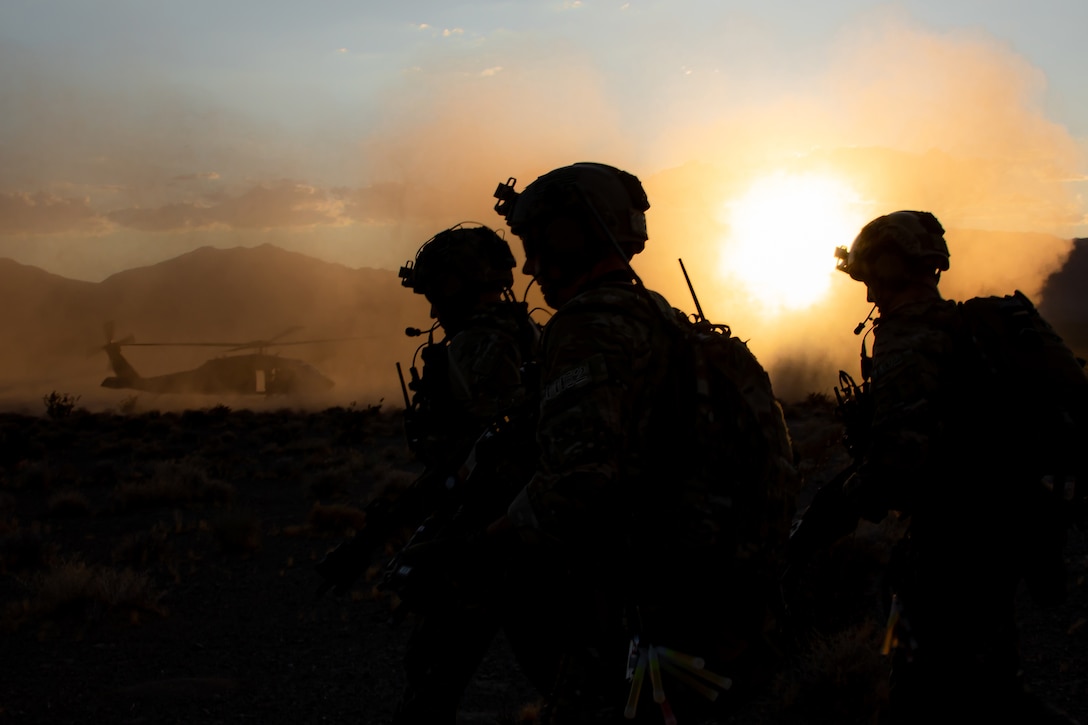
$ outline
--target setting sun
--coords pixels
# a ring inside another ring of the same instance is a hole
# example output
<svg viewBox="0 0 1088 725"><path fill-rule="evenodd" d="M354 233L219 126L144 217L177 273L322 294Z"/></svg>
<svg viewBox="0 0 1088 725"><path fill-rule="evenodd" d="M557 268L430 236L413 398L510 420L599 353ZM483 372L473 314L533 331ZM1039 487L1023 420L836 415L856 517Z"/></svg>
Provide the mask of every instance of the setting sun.
<svg viewBox="0 0 1088 725"><path fill-rule="evenodd" d="M865 221L857 193L839 178L825 174L797 174L780 172L756 179L743 195L726 203L723 209L723 217L729 229L728 236L723 242L720 270L723 275L742 284L764 311L771 314L804 308L820 300L827 292L835 269L833 251L836 246L849 244Z"/></svg>

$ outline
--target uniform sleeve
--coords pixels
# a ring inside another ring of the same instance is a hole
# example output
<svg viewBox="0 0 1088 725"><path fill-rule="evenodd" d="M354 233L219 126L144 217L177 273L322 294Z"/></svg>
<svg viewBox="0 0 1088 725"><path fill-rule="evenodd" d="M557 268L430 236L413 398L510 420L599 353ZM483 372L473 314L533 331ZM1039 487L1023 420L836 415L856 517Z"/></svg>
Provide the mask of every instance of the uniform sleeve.
<svg viewBox="0 0 1088 725"><path fill-rule="evenodd" d="M452 397L465 408L471 417L483 423L489 423L525 400L526 395L521 378L522 359L516 340L504 331L484 328L470 328L458 334L451 342L449 348L449 382Z"/></svg>
<svg viewBox="0 0 1088 725"><path fill-rule="evenodd" d="M945 371L951 342L944 332L918 324L893 323L880 330L874 348L872 387L874 413L871 445L853 482L867 518L880 518L873 514L891 509L909 512L926 486L936 478L945 423L944 402L947 398Z"/></svg>
<svg viewBox="0 0 1088 725"><path fill-rule="evenodd" d="M619 310L592 308L559 312L550 321L543 341L542 380L538 441L542 452L538 470L508 512L516 524L534 526L555 540L578 540L592 527L606 527L616 517L619 482L627 480L632 462L636 460L641 417L650 409L646 397L652 384L655 356L652 324Z"/></svg>

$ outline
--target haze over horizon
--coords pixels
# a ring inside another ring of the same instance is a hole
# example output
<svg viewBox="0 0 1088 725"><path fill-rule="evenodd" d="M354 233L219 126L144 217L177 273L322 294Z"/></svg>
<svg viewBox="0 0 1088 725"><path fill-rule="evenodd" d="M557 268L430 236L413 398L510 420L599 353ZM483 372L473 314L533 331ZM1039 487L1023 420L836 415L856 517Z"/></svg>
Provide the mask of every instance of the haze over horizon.
<svg viewBox="0 0 1088 725"><path fill-rule="evenodd" d="M1076 0L1044 0L1029 6L1009 0L871 2L842 0L804 7L775 0L723 4L702 0L636 2L408 3L365 6L339 1L313 4L193 1L185 4L14 0L0 6L0 100L0 256L73 279L97 282L121 270L155 264L197 248L272 245L350 267L394 270L434 233L466 219L504 230L490 197L498 182L517 176L519 190L548 169L582 160L607 162L639 175L648 191L650 242L634 264L644 279L684 309L693 307L675 261L683 257L709 318L726 321L773 363L854 360L858 341L849 332L868 310L861 287L834 271L833 246L848 243L869 218L905 207L933 211L948 230L953 264L941 287L952 298L1023 290L1034 297L1071 254L1073 237L1088 237L1088 97L1083 93L1088 5Z"/></svg>

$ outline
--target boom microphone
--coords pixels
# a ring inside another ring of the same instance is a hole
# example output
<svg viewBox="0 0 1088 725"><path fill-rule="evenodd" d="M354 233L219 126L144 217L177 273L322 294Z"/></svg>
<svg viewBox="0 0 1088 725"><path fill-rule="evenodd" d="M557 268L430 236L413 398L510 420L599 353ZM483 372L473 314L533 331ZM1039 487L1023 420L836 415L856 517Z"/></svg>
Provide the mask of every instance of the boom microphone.
<svg viewBox="0 0 1088 725"><path fill-rule="evenodd" d="M873 315L877 308L875 304L874 305L867 317L856 326L853 332L856 335L860 335L865 328L869 321L872 319Z"/></svg>

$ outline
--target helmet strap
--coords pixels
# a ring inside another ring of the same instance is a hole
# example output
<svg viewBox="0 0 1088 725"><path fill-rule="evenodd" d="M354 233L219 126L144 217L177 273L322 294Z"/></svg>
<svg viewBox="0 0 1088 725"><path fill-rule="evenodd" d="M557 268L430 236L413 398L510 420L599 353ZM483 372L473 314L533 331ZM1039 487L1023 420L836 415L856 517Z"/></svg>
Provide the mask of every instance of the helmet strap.
<svg viewBox="0 0 1088 725"><path fill-rule="evenodd" d="M608 240L611 248L618 256L632 276L637 286L644 287L643 282L631 264L629 255L625 252L612 232L581 187L575 183L574 188L580 199L603 234L604 238Z"/></svg>

